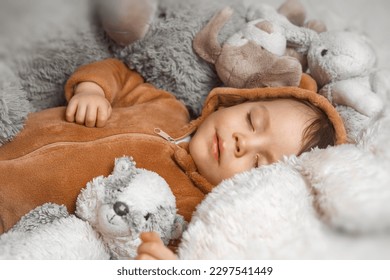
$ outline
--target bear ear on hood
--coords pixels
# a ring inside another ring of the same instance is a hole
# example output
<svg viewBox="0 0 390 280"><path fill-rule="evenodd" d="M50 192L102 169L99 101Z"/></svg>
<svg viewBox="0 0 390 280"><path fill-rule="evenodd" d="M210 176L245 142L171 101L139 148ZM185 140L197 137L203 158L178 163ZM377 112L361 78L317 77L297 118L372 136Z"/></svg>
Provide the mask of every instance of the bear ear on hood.
<svg viewBox="0 0 390 280"><path fill-rule="evenodd" d="M305 73L303 73L301 77L301 82L300 80L299 88L300 88L315 92L318 92L318 86L315 80L309 75Z"/></svg>

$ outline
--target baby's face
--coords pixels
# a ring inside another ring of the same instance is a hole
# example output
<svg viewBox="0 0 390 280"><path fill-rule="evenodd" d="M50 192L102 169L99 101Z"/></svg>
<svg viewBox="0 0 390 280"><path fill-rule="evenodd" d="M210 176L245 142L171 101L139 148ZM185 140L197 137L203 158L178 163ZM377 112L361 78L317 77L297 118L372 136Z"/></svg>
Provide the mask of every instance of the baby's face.
<svg viewBox="0 0 390 280"><path fill-rule="evenodd" d="M270 101L249 102L226 108L222 108L211 114L201 125L196 132L190 143L190 152L200 173L211 183L215 185L228 178L238 173L263 165L274 163L286 155L298 154L301 150L303 133L314 113L309 107L297 101L290 99L278 99Z"/></svg>

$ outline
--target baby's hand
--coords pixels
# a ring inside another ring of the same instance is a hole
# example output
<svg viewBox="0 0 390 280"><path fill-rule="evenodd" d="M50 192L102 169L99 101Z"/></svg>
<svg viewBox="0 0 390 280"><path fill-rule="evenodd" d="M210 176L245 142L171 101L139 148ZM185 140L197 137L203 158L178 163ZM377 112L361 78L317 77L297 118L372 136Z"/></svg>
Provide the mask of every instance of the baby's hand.
<svg viewBox="0 0 390 280"><path fill-rule="evenodd" d="M138 253L135 259L140 260L177 260L177 256L171 250L165 246L159 236L156 232L145 232L141 233L140 237L143 242L141 244L138 248L137 253Z"/></svg>
<svg viewBox="0 0 390 280"><path fill-rule="evenodd" d="M84 125L88 127L101 127L105 126L107 121L111 115L112 110L111 105L105 97L103 89L98 85L94 83L90 82L83 82L78 85L75 90L75 95L71 99L66 110L66 115L65 117L68 122L75 122L78 124Z"/></svg>

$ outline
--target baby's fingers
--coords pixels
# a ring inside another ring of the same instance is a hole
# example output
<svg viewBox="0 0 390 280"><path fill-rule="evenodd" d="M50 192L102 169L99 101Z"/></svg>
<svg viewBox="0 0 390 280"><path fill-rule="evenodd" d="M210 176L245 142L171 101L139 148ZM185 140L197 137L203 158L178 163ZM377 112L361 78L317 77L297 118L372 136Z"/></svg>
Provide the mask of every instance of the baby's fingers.
<svg viewBox="0 0 390 280"><path fill-rule="evenodd" d="M141 260L148 260L152 259L159 260L172 260L177 259L177 256L169 249L165 246L157 233L153 232L141 233L141 238L143 242L141 244L138 248L137 255L136 259Z"/></svg>
<svg viewBox="0 0 390 280"><path fill-rule="evenodd" d="M106 124L111 115L112 109L110 105L102 105L104 106L99 106L97 110L96 123L96 127L104 127Z"/></svg>
<svg viewBox="0 0 390 280"><path fill-rule="evenodd" d="M163 243L158 233L154 232L142 232L140 235L140 239L145 243L150 242L163 244Z"/></svg>
<svg viewBox="0 0 390 280"><path fill-rule="evenodd" d="M85 126L88 127L95 127L97 118L97 114L98 108L95 107L97 106L89 105L86 110L85 117Z"/></svg>
<svg viewBox="0 0 390 280"><path fill-rule="evenodd" d="M77 109L77 102L75 102L72 100L71 100L68 105L66 109L65 117L66 121L71 122L75 122L75 116Z"/></svg>
<svg viewBox="0 0 390 280"><path fill-rule="evenodd" d="M77 124L84 125L85 123L87 110L87 106L79 103L77 107L76 113L75 116L75 121Z"/></svg>
<svg viewBox="0 0 390 280"><path fill-rule="evenodd" d="M151 256L151 255L143 253L139 254L135 257L135 260L157 260L156 258Z"/></svg>

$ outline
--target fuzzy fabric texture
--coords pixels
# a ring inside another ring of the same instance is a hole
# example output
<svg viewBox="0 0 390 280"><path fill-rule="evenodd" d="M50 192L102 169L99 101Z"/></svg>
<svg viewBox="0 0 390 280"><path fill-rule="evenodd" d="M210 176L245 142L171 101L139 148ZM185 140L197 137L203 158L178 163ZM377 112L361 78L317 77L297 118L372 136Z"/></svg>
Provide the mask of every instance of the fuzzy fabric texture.
<svg viewBox="0 0 390 280"><path fill-rule="evenodd" d="M73 215L69 215L64 207L52 204L45 204L33 210L27 215L10 231L0 236L0 260L32 260L36 259L47 260L59 259L66 260L72 260L109 259L110 255L101 239L100 235L86 222Z"/></svg>
<svg viewBox="0 0 390 280"><path fill-rule="evenodd" d="M22 129L27 114L33 110L32 106L27 99L27 93L22 88L20 81L6 63L0 61L0 69L1 73L0 78L0 145L8 141Z"/></svg>
<svg viewBox="0 0 390 280"><path fill-rule="evenodd" d="M68 77L78 66L112 56L109 51L105 36L94 16L89 0L78 1L74 0L67 1L57 0L50 1L44 0L32 2L24 0L19 1L5 0L0 2L0 72L0 145L12 139L21 129L28 113L65 104L65 100L63 96L63 88Z"/></svg>

